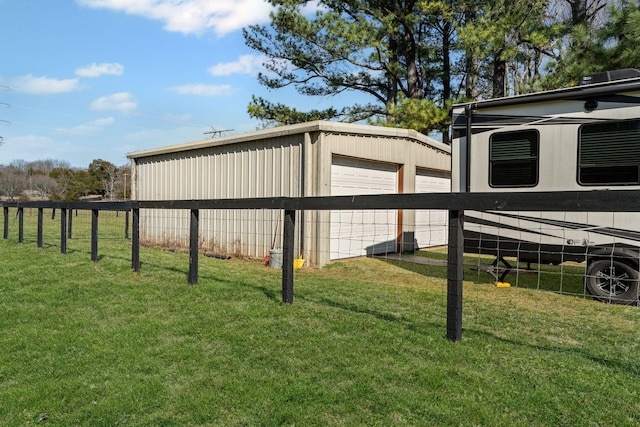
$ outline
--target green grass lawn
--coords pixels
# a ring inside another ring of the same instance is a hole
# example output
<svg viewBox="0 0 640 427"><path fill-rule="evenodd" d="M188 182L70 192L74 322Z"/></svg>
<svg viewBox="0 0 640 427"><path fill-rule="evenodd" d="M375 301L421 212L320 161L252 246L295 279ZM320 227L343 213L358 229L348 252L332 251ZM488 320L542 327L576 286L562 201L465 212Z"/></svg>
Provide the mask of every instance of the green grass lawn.
<svg viewBox="0 0 640 427"><path fill-rule="evenodd" d="M130 243L121 238L121 228L115 226L112 237L100 240L100 262L90 263L90 240L80 237L69 240L67 255L61 255L55 238L45 238L45 247L39 250L30 234L24 244L18 244L13 231L9 240L0 240L0 425L99 426L282 426L364 425L369 426L640 426L640 311L635 307L605 305L586 298L519 288L497 288L481 281L477 271L470 270L471 280L465 281L463 335L461 344L445 340L446 282L442 267L427 266L414 272L408 264L366 259L335 263L322 269L296 271L294 305L281 305L281 271L267 268L257 261L200 258L199 285L187 285L188 254L154 249L141 250L141 273L131 273Z"/></svg>

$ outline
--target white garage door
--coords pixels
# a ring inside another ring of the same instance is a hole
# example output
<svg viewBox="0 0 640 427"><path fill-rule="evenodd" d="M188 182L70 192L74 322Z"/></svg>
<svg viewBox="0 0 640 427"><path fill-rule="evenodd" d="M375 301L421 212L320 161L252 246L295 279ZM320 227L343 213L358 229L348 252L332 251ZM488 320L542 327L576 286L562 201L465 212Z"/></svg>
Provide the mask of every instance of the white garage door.
<svg viewBox="0 0 640 427"><path fill-rule="evenodd" d="M446 244L448 235L448 212L445 210L420 210L415 212L415 234L416 244L418 248L432 247ZM423 171L417 171L416 175L415 188L415 193L433 193L450 192L451 185L450 178Z"/></svg>
<svg viewBox="0 0 640 427"><path fill-rule="evenodd" d="M360 211L331 211L331 259L337 259L384 253L396 252L397 218L397 210L374 210ZM358 159L339 157L334 157L332 162L331 177L331 192L332 196L345 195L390 194L397 193L397 176L398 166L394 164L386 164Z"/></svg>

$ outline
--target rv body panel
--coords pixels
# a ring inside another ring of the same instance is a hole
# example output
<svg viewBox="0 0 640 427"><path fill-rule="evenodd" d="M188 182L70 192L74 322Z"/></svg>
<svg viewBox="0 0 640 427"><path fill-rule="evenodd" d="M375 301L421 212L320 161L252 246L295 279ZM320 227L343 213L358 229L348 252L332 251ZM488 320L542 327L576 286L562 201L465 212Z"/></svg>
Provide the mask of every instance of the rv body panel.
<svg viewBox="0 0 640 427"><path fill-rule="evenodd" d="M619 120L640 119L640 79L637 91L620 94L621 102L607 102L599 101L597 110L589 112L584 109L585 100L575 100L544 102L535 102L531 104L493 107L485 108L481 102L474 104L471 121L471 144L467 144L465 106L454 106L453 113L454 132L453 151L453 170L452 183L454 191L468 192L557 191L582 191L625 188L630 189L634 186L592 185L579 184L577 178L578 146L578 132L581 126ZM497 133L513 132L531 130L539 132L539 182L532 186L492 186L489 177L489 144L491 136ZM466 182L465 170L469 175Z"/></svg>
<svg viewBox="0 0 640 427"><path fill-rule="evenodd" d="M631 249L637 253L640 246L640 233L637 228L640 223L640 214L633 213L581 212L477 212L467 211L465 215L465 252L500 256L516 257L521 261L543 264L556 264L567 261L582 262L588 260L589 256L603 248L610 247Z"/></svg>
<svg viewBox="0 0 640 427"><path fill-rule="evenodd" d="M469 192L613 191L623 189L640 189L640 78L624 80L513 97L457 105L452 108L452 192ZM566 261L593 261L603 254L615 257L619 256L637 272L640 249L640 213L556 212L473 212L465 211L465 251L499 256L513 256L522 261L554 264Z"/></svg>

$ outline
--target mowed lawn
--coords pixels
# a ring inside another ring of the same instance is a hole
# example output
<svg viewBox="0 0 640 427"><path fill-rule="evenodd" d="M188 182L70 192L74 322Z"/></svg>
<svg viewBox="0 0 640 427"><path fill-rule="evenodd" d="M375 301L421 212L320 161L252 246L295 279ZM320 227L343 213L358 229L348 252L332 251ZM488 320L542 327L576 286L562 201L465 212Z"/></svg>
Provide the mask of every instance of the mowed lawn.
<svg viewBox="0 0 640 427"><path fill-rule="evenodd" d="M187 285L188 254L143 247L140 274L131 273L130 242L119 237L100 240L100 262L90 262L90 241L79 238L70 239L68 254L62 255L51 237L40 250L31 236L20 245L13 234L0 242L0 426L101 426L405 426L640 426L640 309L632 307L606 305L587 298L519 288L501 288L465 281L463 341L455 344L446 340L446 281L443 267L426 267L414 272L409 265L373 259L361 259L295 272L294 305L281 304L281 271L265 267L258 261L201 257L198 285Z"/></svg>

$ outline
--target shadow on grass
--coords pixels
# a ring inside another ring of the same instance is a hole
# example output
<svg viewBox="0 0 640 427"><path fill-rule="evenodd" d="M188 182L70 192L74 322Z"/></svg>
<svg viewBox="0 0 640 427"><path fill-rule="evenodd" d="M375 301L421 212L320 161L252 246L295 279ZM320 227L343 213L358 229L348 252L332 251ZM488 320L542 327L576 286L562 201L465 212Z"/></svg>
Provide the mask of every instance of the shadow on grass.
<svg viewBox="0 0 640 427"><path fill-rule="evenodd" d="M535 270L526 271L521 267L520 272L513 272L507 275L505 280L515 287L527 289L546 291L583 298L586 294L583 281L584 267L564 266L540 266ZM447 279L447 267L390 259L379 258L384 262L409 271L428 277ZM464 267L464 280L475 284L486 285L493 285L496 279L486 271L487 265L466 263Z"/></svg>
<svg viewBox="0 0 640 427"><path fill-rule="evenodd" d="M382 261L389 264L424 276L446 280L447 278L447 267L443 266L417 263L406 261L382 258L378 258ZM486 272L486 281L480 278L472 266L464 266L464 274L465 280L467 280L477 284L490 284L493 279L493 277ZM474 274L477 278L473 278Z"/></svg>
<svg viewBox="0 0 640 427"><path fill-rule="evenodd" d="M368 315L382 321L395 323L402 325L407 329L413 332L424 332L425 327L436 329L441 329L443 333L443 337L445 336L446 326L444 319L442 323L431 322L427 321L420 322L420 328L416 323L416 322L404 316L395 314L382 312L377 310L337 301L326 298L312 299L304 296L300 296L299 299L305 300L341 310L347 311L352 313Z"/></svg>
<svg viewBox="0 0 640 427"><path fill-rule="evenodd" d="M262 285L256 285L244 283L242 285L254 288L262 292L266 298L266 299L271 300L278 303L282 303L282 293L275 290ZM294 294L294 299L296 296ZM299 296L296 297L301 298Z"/></svg>
<svg viewBox="0 0 640 427"><path fill-rule="evenodd" d="M580 349L566 348L556 346L540 345L503 337L491 332L464 328L463 339L464 341L464 335L475 335L496 340L505 344L520 347L526 347L538 351L550 352L574 355L588 360L606 368L618 371L622 374L627 375L631 374L640 376L640 363L636 364L629 363L618 360L608 359L588 353Z"/></svg>

